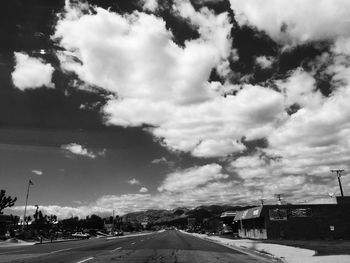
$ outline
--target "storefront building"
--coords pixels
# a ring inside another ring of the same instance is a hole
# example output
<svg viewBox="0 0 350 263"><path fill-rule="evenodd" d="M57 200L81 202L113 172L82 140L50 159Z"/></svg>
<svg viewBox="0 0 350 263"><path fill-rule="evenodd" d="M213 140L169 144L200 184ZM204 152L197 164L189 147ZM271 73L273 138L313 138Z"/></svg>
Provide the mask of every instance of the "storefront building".
<svg viewBox="0 0 350 263"><path fill-rule="evenodd" d="M262 239L350 239L350 203L339 200L337 204L301 204L295 205L291 204L283 205L265 205L238 212L234 218L235 224L239 224L239 236L243 238Z"/></svg>

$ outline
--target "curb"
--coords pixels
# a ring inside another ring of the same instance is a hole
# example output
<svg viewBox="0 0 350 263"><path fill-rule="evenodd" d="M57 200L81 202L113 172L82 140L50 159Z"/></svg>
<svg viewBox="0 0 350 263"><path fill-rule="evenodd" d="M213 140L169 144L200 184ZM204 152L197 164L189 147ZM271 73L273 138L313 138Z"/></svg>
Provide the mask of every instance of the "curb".
<svg viewBox="0 0 350 263"><path fill-rule="evenodd" d="M42 245L47 244L60 243L74 241L78 241L83 239L67 239L65 240L55 240L51 242L52 241L45 241L41 243L42 242L37 242L33 244L35 245Z"/></svg>

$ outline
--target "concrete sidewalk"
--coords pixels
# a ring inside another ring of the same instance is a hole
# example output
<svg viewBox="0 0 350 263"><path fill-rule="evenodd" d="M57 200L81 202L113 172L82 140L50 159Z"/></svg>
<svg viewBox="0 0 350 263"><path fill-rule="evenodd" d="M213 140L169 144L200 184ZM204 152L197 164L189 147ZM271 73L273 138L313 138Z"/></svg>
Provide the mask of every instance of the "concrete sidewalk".
<svg viewBox="0 0 350 263"><path fill-rule="evenodd" d="M183 232L203 239L208 240L227 246L235 248L247 249L258 253L270 255L272 259L273 258L279 259L287 263L299 263L303 262L312 263L350 263L350 255L338 255L316 256L316 251L312 250L288 246L275 244L265 243L261 242L257 240L241 239L229 239L221 237L215 236L208 236L204 234L200 234Z"/></svg>
<svg viewBox="0 0 350 263"><path fill-rule="evenodd" d="M12 239L9 239L5 241L1 241L0 243L0 247L9 247L24 246L33 245L36 243L34 242L29 242L17 239L16 239L10 238Z"/></svg>

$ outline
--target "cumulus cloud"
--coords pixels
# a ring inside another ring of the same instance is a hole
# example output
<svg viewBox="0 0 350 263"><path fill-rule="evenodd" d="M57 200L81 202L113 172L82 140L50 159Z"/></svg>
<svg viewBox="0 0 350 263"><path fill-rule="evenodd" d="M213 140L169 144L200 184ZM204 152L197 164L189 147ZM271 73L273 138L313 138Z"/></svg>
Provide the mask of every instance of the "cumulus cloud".
<svg viewBox="0 0 350 263"><path fill-rule="evenodd" d="M190 189L194 189L211 181L216 180L223 179L227 179L229 175L221 173L222 167L217 164L209 164L207 165L198 167L194 167L187 169L168 174L166 178L163 182L158 188L158 191L163 192L163 191L174 192L181 192L186 191Z"/></svg>
<svg viewBox="0 0 350 263"><path fill-rule="evenodd" d="M44 173L40 170L32 170L32 174L33 173L36 175L41 175Z"/></svg>
<svg viewBox="0 0 350 263"><path fill-rule="evenodd" d="M350 23L348 19L350 12L350 2L346 0L335 1L331 0L310 0L306 1L302 0L268 0L264 1L256 0L230 0L232 10L234 11L237 22L241 25L250 25L266 32L273 40L286 44L295 45L313 41L332 40L341 37L350 35Z"/></svg>
<svg viewBox="0 0 350 263"><path fill-rule="evenodd" d="M145 187L141 187L139 191L141 193L147 193L148 191L149 190Z"/></svg>
<svg viewBox="0 0 350 263"><path fill-rule="evenodd" d="M154 164L165 163L169 161L164 157L163 157L156 159L152 160L152 164Z"/></svg>
<svg viewBox="0 0 350 263"><path fill-rule="evenodd" d="M264 56L260 56L256 58L256 64L260 66L263 69L267 69L271 67L273 63L273 58Z"/></svg>
<svg viewBox="0 0 350 263"><path fill-rule="evenodd" d="M189 1L175 1L172 11L187 21L199 34L199 38L185 41L183 46L177 45L162 18L140 12L122 15L99 8L90 13L84 11L86 7L67 5L66 10L57 23L54 37L63 50L58 54L63 70L74 71L87 85L95 85L114 93L103 109L108 124L126 127L145 127L163 145L174 151L184 151L201 158L213 158L227 156L231 160L230 169L238 174L243 183L235 193L235 197L251 199L257 193L284 190L300 196L324 193L332 183L329 179L329 168L339 166L350 167L349 157L349 85L350 77L348 57L350 50L347 1L282 1L278 0L256 1L251 0L241 1L231 0L231 6L240 25L249 25L265 31L274 40L285 45L293 45L324 40L331 42L329 52L311 63L312 70L295 69L281 80L269 80L273 85L232 85L226 80L225 84L208 80L213 69L223 76L230 75L228 59L236 54L231 49L232 40L230 35L232 24L227 13L218 15L206 8L195 10ZM221 166L214 164L207 167L196 167L169 174L159 187L158 198L167 197L190 205L209 196L208 201L224 198L231 200L227 186L236 186L239 182L231 181L226 184L220 181L226 176L221 170ZM267 147L258 151L259 155L247 156L236 159L238 154L246 154L246 147L243 141L262 139L269 141ZM315 67L331 78L332 91L329 97L324 96L317 86ZM270 68L277 58L257 56L255 63L262 68ZM147 195L147 200L151 205L154 196ZM288 109L296 105L297 111L290 113ZM136 195L127 197L138 201ZM221 190L220 194L214 191L215 187ZM169 202L163 205L171 207L173 203ZM230 92L235 95L221 96ZM189 182L184 186L180 181ZM345 178L344 186L349 185ZM248 74L244 79L249 80Z"/></svg>
<svg viewBox="0 0 350 263"><path fill-rule="evenodd" d="M78 155L87 157L93 159L94 159L98 156L104 156L106 152L106 150L104 149L95 153L93 151L89 150L81 145L80 145L76 143L69 143L71 144L62 145L61 148L74 155Z"/></svg>
<svg viewBox="0 0 350 263"><path fill-rule="evenodd" d="M25 53L19 52L14 52L15 60L16 62L15 69L12 74L12 79L15 86L21 90L36 88L44 86L49 87L54 87L54 85L51 81L54 69L51 64L44 63L41 59L32 57Z"/></svg>
<svg viewBox="0 0 350 263"><path fill-rule="evenodd" d="M350 98L350 63L345 59L344 55L332 54L332 60L324 70L332 76L330 83L334 86L331 95L325 98L316 87L316 81L312 74L299 69L294 70L286 80L274 82L284 95L286 107L295 104L299 105L300 109L285 119L266 137L269 143L268 147L260 150L258 155L239 157L231 163L232 170L238 173L244 181L244 186L251 189L259 189L263 192L287 192L297 200L303 197L312 198L332 192L337 191L337 185L334 176L330 174L330 169L341 168L346 170L350 169L350 147L349 140L350 124L349 106L347 102ZM344 187L350 187L350 179L344 179Z"/></svg>
<svg viewBox="0 0 350 263"><path fill-rule="evenodd" d="M141 184L140 181L134 178L128 181L128 183L132 185L140 185Z"/></svg>
<svg viewBox="0 0 350 263"><path fill-rule="evenodd" d="M142 0L143 2L143 8L146 10L154 12L155 11L158 9L158 0Z"/></svg>
<svg viewBox="0 0 350 263"><path fill-rule="evenodd" d="M65 49L59 56L63 68L75 72L84 81L104 88L117 94L116 98L111 98L104 108L108 124L124 126L141 126L145 124L153 126L148 130L166 146L174 150L187 151L198 157L223 156L244 150L244 146L239 142L243 136L263 138L281 117L283 119L283 97L277 92L263 87L246 85L234 96L222 97L222 90L234 89L239 91L239 87L225 86L217 82L207 82L212 70L222 65L231 55L231 42L230 33L232 26L227 13L216 15L206 7L196 12L188 1L178 1L175 5L175 12L186 19L198 30L200 38L186 41L184 47L178 46L173 40L172 33L166 29L165 22L160 18L148 14L136 12L124 16L96 7L96 13L77 16L69 15L76 12L76 7L67 7L67 15L57 22L55 37ZM208 148L215 145L215 153L209 153ZM110 39L101 43L100 39ZM79 58L80 64L74 57Z"/></svg>

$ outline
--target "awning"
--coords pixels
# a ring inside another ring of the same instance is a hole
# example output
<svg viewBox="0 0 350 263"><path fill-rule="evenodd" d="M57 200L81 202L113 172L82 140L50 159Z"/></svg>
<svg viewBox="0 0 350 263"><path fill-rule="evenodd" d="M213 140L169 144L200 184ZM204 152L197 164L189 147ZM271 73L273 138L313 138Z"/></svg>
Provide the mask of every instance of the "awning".
<svg viewBox="0 0 350 263"><path fill-rule="evenodd" d="M255 218L259 218L263 207L261 206L257 207L256 207L241 211L238 211L234 219L235 221L249 219Z"/></svg>

